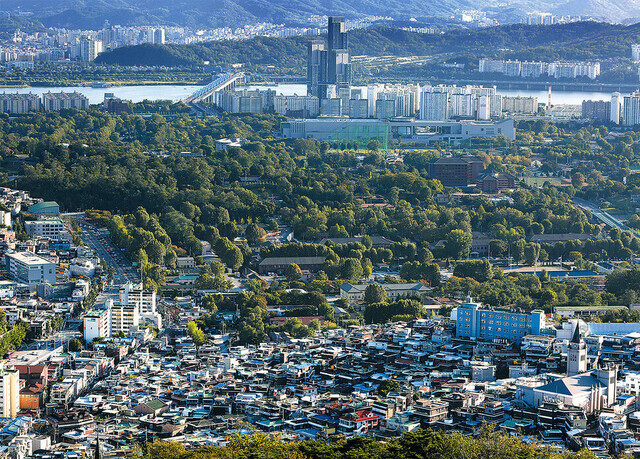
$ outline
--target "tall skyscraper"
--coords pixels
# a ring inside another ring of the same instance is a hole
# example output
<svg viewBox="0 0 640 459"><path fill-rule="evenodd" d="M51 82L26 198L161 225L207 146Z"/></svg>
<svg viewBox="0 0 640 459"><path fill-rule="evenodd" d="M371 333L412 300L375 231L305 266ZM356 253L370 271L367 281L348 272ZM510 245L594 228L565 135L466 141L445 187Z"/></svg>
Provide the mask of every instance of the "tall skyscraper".
<svg viewBox="0 0 640 459"><path fill-rule="evenodd" d="M308 49L307 83L308 95L317 97L321 99L327 98L327 72L328 68L327 55L327 51L323 42L315 40L308 43Z"/></svg>
<svg viewBox="0 0 640 459"><path fill-rule="evenodd" d="M348 48L348 35L346 31L345 21L343 17L329 17L328 22L328 83L335 84L338 88L343 87L349 87L351 83L351 69L350 58Z"/></svg>

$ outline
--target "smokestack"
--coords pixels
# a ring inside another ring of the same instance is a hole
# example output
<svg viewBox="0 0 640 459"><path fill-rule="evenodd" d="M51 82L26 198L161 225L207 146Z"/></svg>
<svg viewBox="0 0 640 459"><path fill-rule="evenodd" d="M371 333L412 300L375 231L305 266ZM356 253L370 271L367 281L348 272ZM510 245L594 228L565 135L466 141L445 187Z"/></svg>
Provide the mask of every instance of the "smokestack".
<svg viewBox="0 0 640 459"><path fill-rule="evenodd" d="M550 109L551 107L551 93L552 89L551 86L548 86L548 98L547 109Z"/></svg>

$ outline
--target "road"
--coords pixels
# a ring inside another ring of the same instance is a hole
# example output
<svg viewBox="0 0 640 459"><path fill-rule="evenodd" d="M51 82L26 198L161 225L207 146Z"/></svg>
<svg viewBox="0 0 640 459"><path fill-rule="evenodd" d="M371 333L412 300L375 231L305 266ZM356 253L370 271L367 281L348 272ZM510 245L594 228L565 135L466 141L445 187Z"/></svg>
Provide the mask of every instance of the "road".
<svg viewBox="0 0 640 459"><path fill-rule="evenodd" d="M602 211L596 204L577 198L573 199L574 204L581 208L589 211L595 217L606 224L608 226L612 228L617 228L623 231L631 231L636 237L640 237L640 233L638 231L634 230L616 218L606 212Z"/></svg>
<svg viewBox="0 0 640 459"><path fill-rule="evenodd" d="M98 227L88 220L83 213L64 214L77 221L81 230L80 237L85 244L90 248L95 251L98 257L105 260L106 264L114 268L114 279L111 285L97 297L96 304L104 303L109 298L116 299L118 295L118 291L121 286L128 282L140 282L140 274L124 256L123 252L112 243L108 235L98 229Z"/></svg>

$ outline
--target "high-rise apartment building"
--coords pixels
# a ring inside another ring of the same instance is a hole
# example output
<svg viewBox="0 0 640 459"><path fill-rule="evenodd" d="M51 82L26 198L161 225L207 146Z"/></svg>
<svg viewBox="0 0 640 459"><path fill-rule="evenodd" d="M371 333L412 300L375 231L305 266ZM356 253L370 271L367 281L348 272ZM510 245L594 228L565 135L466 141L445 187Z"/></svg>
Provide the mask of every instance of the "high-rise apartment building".
<svg viewBox="0 0 640 459"><path fill-rule="evenodd" d="M624 97L624 104L622 120L622 124L626 126L633 126L640 125L640 92L636 92L632 94Z"/></svg>
<svg viewBox="0 0 640 459"><path fill-rule="evenodd" d="M582 118L602 121L606 122L607 120L608 122L611 115L611 101L598 101L586 100L582 102Z"/></svg>
<svg viewBox="0 0 640 459"><path fill-rule="evenodd" d="M153 35L153 42L156 44L164 44L165 42L165 29L161 28L159 28L154 30Z"/></svg>
<svg viewBox="0 0 640 459"><path fill-rule="evenodd" d="M610 112L610 121L616 124L620 124L621 119L622 105L622 97L620 93L617 92L612 94Z"/></svg>
<svg viewBox="0 0 640 459"><path fill-rule="evenodd" d="M80 39L79 48L79 57L82 62L93 62L99 54L103 52L103 42L99 40L95 40L87 38Z"/></svg>
<svg viewBox="0 0 640 459"><path fill-rule="evenodd" d="M13 114L20 113L26 113L32 111L36 111L40 109L40 97L35 94L24 94L12 93L8 94L4 93L0 95L0 112Z"/></svg>
<svg viewBox="0 0 640 459"><path fill-rule="evenodd" d="M420 119L433 121L440 120L445 120L449 118L449 94L445 92L430 92L424 91L421 93L420 108Z"/></svg>
<svg viewBox="0 0 640 459"><path fill-rule="evenodd" d="M19 392L20 388L20 383L19 372L15 367L2 364L0 367L0 417L7 418L13 418L17 417L20 407L20 396Z"/></svg>
<svg viewBox="0 0 640 459"><path fill-rule="evenodd" d="M53 110L70 109L87 110L89 107L89 101L86 96L76 91L69 93L62 92L58 93L52 93L50 91L42 95L42 106L44 110Z"/></svg>

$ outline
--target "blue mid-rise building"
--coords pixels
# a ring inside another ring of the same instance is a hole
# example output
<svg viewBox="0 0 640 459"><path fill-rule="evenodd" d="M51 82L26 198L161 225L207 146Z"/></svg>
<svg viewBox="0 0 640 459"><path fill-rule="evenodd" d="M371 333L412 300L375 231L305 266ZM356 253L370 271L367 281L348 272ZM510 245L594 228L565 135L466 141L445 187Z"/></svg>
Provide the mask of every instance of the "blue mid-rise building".
<svg viewBox="0 0 640 459"><path fill-rule="evenodd" d="M474 303L470 297L466 302L452 312L452 319L456 324L456 336L482 340L507 339L519 343L526 334L540 334L545 325L545 313L540 310L535 310L528 314L488 308L484 308L478 303Z"/></svg>

